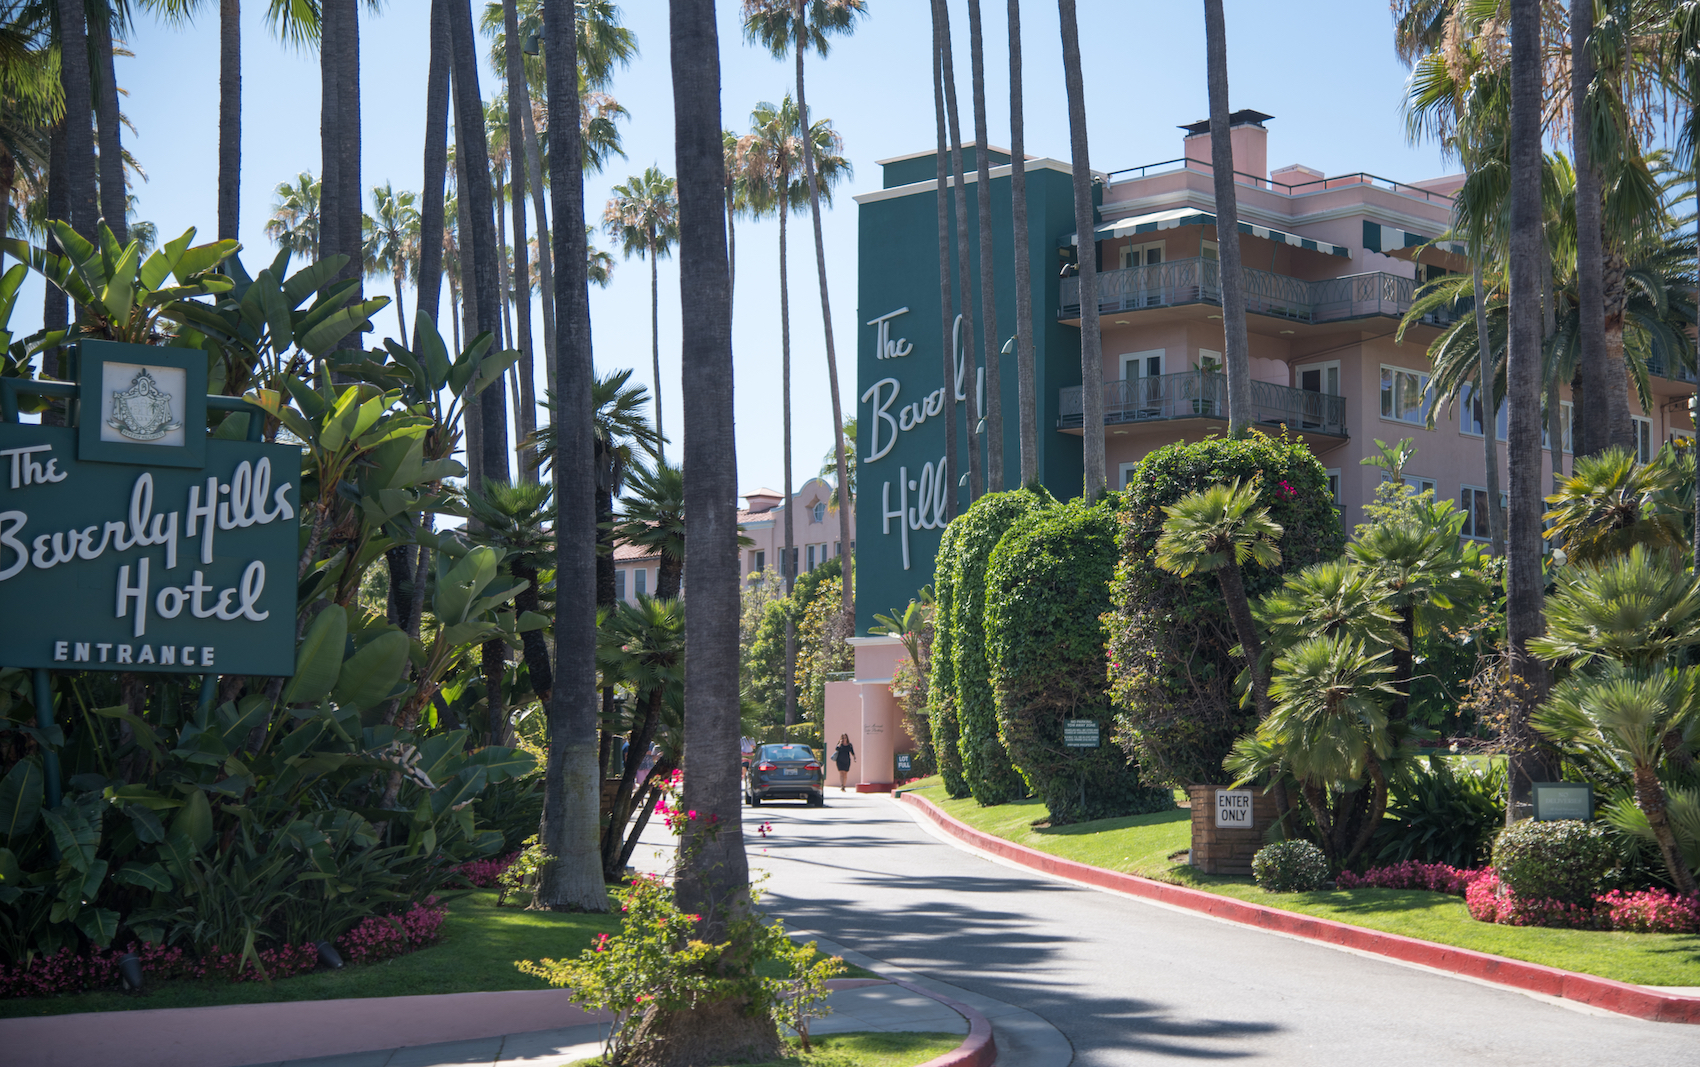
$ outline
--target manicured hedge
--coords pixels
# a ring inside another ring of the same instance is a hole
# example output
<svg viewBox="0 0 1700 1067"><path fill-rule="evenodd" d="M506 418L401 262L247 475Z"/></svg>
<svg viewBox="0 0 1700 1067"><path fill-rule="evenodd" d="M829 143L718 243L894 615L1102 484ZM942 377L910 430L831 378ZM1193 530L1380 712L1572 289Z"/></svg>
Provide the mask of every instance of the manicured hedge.
<svg viewBox="0 0 1700 1067"><path fill-rule="evenodd" d="M1078 500L1029 513L1012 524L991 554L985 577L985 643L996 692L998 727L1010 757L1034 793L1044 799L1053 825L1164 810L1174 805L1169 790L1142 786L1136 769L1111 739L1113 724L1107 689L1104 616L1110 609L1110 585L1115 569L1117 530L1112 502L1090 505ZM1070 719L1091 719L1099 724L1101 743L1098 749L1067 749L1063 743L1063 723Z"/></svg>
<svg viewBox="0 0 1700 1067"><path fill-rule="evenodd" d="M931 671L928 686L932 738L939 771L949 797L965 798L970 793L960 757L957 685L953 655L952 609L954 602L954 579L958 527L953 523L944 529L934 568L935 628L930 664Z"/></svg>
<svg viewBox="0 0 1700 1067"><path fill-rule="evenodd" d="M986 569L990 557L1007 530L1021 518L1054 505L1053 499L1040 487L984 495L950 524L956 532L952 565L952 600L949 614L959 728L958 748L965 780L974 798L987 807L1024 797L1027 786L1015 770L999 736L997 711L986 650L985 615L987 606Z"/></svg>
<svg viewBox="0 0 1700 1067"><path fill-rule="evenodd" d="M1120 740L1151 779L1179 785L1220 781L1223 761L1235 739L1256 726L1255 710L1242 708L1233 684L1244 663L1229 653L1238 643L1214 574L1174 575L1155 565L1155 548L1165 517L1161 508L1213 483L1259 479L1260 502L1283 528L1281 568L1245 568L1245 588L1253 601L1279 586L1284 574L1341 554L1346 541L1323 467L1299 438L1255 433L1240 439L1209 438L1201 442L1170 445L1150 453L1138 465L1122 498L1119 560L1112 590L1114 610L1109 622L1110 677Z"/></svg>

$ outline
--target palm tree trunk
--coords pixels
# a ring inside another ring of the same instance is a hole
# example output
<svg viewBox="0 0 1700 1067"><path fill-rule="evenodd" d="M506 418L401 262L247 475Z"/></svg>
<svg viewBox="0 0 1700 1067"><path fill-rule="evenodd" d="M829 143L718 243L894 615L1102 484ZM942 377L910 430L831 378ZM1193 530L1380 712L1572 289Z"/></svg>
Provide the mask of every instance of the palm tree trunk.
<svg viewBox="0 0 1700 1067"><path fill-rule="evenodd" d="M398 343L406 343L408 334L403 304L404 265L399 262L393 274L395 293L395 304L398 317L399 332L397 336Z"/></svg>
<svg viewBox="0 0 1700 1067"><path fill-rule="evenodd" d="M1542 231L1541 170L1540 0L1511 0L1511 108L1510 329L1507 358L1507 400L1510 411L1508 451L1510 510L1506 560L1507 638L1514 709L1511 717L1510 796L1506 814L1508 824L1525 815L1533 782L1549 780L1551 769L1527 720L1546 694L1549 680L1544 664L1529 651L1528 642L1543 633L1542 506L1540 459L1541 312L1539 259L1545 246Z"/></svg>
<svg viewBox="0 0 1700 1067"><path fill-rule="evenodd" d="M682 352L687 524L686 553L692 572L692 595L685 600L687 642L685 744L689 765L684 784L684 806L701 814L687 826L679 852L689 860L678 873L675 890L681 909L702 915L701 937L712 943L725 939L729 924L748 908L748 864L742 832L739 736L738 632L727 623L740 609L736 509L736 452L732 387L734 372L728 308L727 250L721 216L723 160L718 43L713 0L671 0L671 54L679 215L682 320L693 325L683 336ZM770 1020L739 1015L718 1033L746 1048L774 1033Z"/></svg>
<svg viewBox="0 0 1700 1067"><path fill-rule="evenodd" d="M1217 574L1229 615L1241 644L1260 717L1266 717L1271 709L1267 677L1262 662L1262 646L1250 608L1241 570L1237 564L1229 563L1217 569Z"/></svg>
<svg viewBox="0 0 1700 1067"><path fill-rule="evenodd" d="M240 202L242 69L241 62L240 0L220 0L219 165L217 202L218 236L221 240L238 238Z"/></svg>
<svg viewBox="0 0 1700 1067"><path fill-rule="evenodd" d="M1543 285L1543 367L1548 367L1543 372L1545 395L1545 434L1550 443L1551 483L1554 493L1560 490L1563 481L1562 432L1559 362L1552 342L1557 332L1557 300L1553 265L1554 253L1549 240L1542 259ZM1550 368L1544 362L1551 359Z"/></svg>
<svg viewBox="0 0 1700 1067"><path fill-rule="evenodd" d="M509 250L507 240L505 168L493 166L492 171L495 178L494 199L496 222L498 287L501 298L502 330L502 347L511 350L516 347L515 340L512 303L515 298L509 266Z"/></svg>
<svg viewBox="0 0 1700 1067"><path fill-rule="evenodd" d="M1395 694L1389 708L1388 719L1390 723L1403 723L1408 717L1415 657L1414 616L1414 605L1407 603L1398 609L1397 632L1402 640L1403 647L1394 647L1391 658L1393 667L1392 684Z"/></svg>
<svg viewBox="0 0 1700 1067"><path fill-rule="evenodd" d="M652 344L652 379L654 391L655 426L658 436L656 453L664 458L665 446L662 400L662 384L659 357L659 318L658 261L654 235L652 231L648 244L647 253L651 268L652 308L651 324Z"/></svg>
<svg viewBox="0 0 1700 1067"><path fill-rule="evenodd" d="M1224 18L1221 0L1204 0L1207 47L1207 68L1212 164L1224 328L1224 368L1228 391L1229 434L1235 437L1251 427L1253 421L1245 300L1229 110L1229 95Z"/></svg>
<svg viewBox="0 0 1700 1067"><path fill-rule="evenodd" d="M526 219L527 157L524 119L529 117L529 96L520 44L516 0L503 0L509 119L509 148L513 227L513 280L516 331L520 356L518 362L519 388L517 433L522 441L529 441L536 429L535 371L531 324L530 246ZM520 480L535 483L539 477L533 465L534 451L527 445L517 457Z"/></svg>
<svg viewBox="0 0 1700 1067"><path fill-rule="evenodd" d="M1584 388L1583 401L1589 406L1582 420L1582 436L1575 444L1576 456L1592 455L1610 446L1612 433L1602 283L1601 178L1592 158L1585 100L1595 72L1589 45L1594 19L1593 0L1570 0L1571 51L1572 145L1575 168L1576 257L1579 325L1577 361Z"/></svg>
<svg viewBox="0 0 1700 1067"><path fill-rule="evenodd" d="M796 577L794 535L794 488L791 393L791 371L788 290L788 228L789 204L779 204L779 267L782 375L783 521L784 525L781 569L786 597L791 597ZM788 602L785 637L785 685L784 724L790 726L797 722L795 621ZM790 174L782 168L777 186L782 190L790 188Z"/></svg>
<svg viewBox="0 0 1700 1067"><path fill-rule="evenodd" d="M851 546L850 512L851 506L843 411L829 294L818 177L805 90L804 61L807 50L804 15L804 0L796 0L795 18L799 38L794 47L797 85L797 100L803 133L803 156L809 193L823 326L834 433L840 539L845 558L841 576L841 610L854 633L855 605Z"/></svg>
<svg viewBox="0 0 1700 1067"><path fill-rule="evenodd" d="M541 838L553 858L544 869L538 902L554 910L607 911L607 898L601 875L598 845L601 770L597 765L598 704L595 669L597 537L592 353L589 325L575 26L574 0L542 0L549 111L558 139L550 161L555 226L553 255L564 266L556 279L555 305L562 311L556 356L558 389L554 392L557 597L555 608L556 668L547 707L549 738Z"/></svg>
<svg viewBox="0 0 1700 1067"><path fill-rule="evenodd" d="M988 492L1002 492L1004 485L1001 389L1001 346L997 328L995 274L996 255L991 222L991 195L981 14L979 0L969 0L968 8L970 32L972 90L975 127L977 178L976 200L979 237L979 275L981 295L981 327L986 383L986 487Z"/></svg>
<svg viewBox="0 0 1700 1067"><path fill-rule="evenodd" d="M537 225L537 258L540 282L539 303L542 318L547 390L551 392L555 389L554 348L556 341L556 318L554 298L552 240L546 207L546 192L543 185L540 150L536 128L530 105L529 91L526 89L522 117L526 163L529 174L529 184Z"/></svg>
<svg viewBox="0 0 1700 1067"><path fill-rule="evenodd" d="M54 220L69 220L69 184L65 123L61 122L50 134L47 191L47 218ZM44 329L49 332L64 331L69 325L69 309L66 294L55 285L44 285L43 321ZM49 348L42 352L42 374L54 378L60 377L60 358L58 348ZM43 413L43 425L65 425L63 408L51 405ZM56 242L50 236L44 243L51 249Z"/></svg>
<svg viewBox="0 0 1700 1067"><path fill-rule="evenodd" d="M1610 429L1610 445L1634 450L1637 444L1634 424L1628 408L1629 381L1624 349L1627 262L1621 251L1614 245L1607 249L1601 272L1603 307L1605 362L1604 384Z"/></svg>
<svg viewBox="0 0 1700 1067"><path fill-rule="evenodd" d="M521 191L529 188L537 222L540 298L545 366L552 369L555 334L549 236L540 155L533 116L530 91L524 68L524 55L520 42L517 5L515 0L503 0L504 32L509 43L506 72L510 121L510 155L515 155L514 200L516 247L529 257L529 241L520 239L524 229ZM528 329L527 339L522 351L522 365L531 360ZM532 375L522 366L522 381L531 381ZM527 401L528 410L535 412L535 402ZM525 298L529 306L530 294L527 290ZM552 376L548 388L553 389Z"/></svg>
<svg viewBox="0 0 1700 1067"><path fill-rule="evenodd" d="M1484 477L1488 499L1487 507L1491 552L1502 559L1505 551L1505 518L1499 506L1499 467L1497 459L1497 411L1489 412L1493 404L1495 371L1490 342L1485 305L1486 293L1478 254L1472 262L1472 277L1478 345L1477 395L1481 403L1484 446Z"/></svg>
<svg viewBox="0 0 1700 1067"><path fill-rule="evenodd" d="M1092 199L1093 176L1090 168L1086 116L1075 0L1058 0L1071 141L1074 211L1077 238L1081 328L1081 357L1083 420L1084 496L1093 501L1107 488L1106 473L1101 325L1099 317L1094 209Z"/></svg>
<svg viewBox="0 0 1700 1067"><path fill-rule="evenodd" d="M360 69L361 49L359 26L359 0L333 0L345 4L344 23L345 38L338 51L338 86L339 178L344 198L342 214L342 246L351 259L345 275L356 284L353 300L363 299L364 268L363 257L362 206L365 193L362 184L362 111Z"/></svg>
<svg viewBox="0 0 1700 1067"><path fill-rule="evenodd" d="M946 31L943 16L943 0L932 0L933 70L936 135L936 184L938 247L938 266L941 300L941 326L942 386L945 391L944 411L946 434L946 449L940 461L943 469L939 474L951 488L946 496L946 520L954 519L958 510L960 469L960 443L956 425L955 380L955 354L953 350L953 306L950 261L949 199L947 183L947 130L942 73L943 38Z"/></svg>
<svg viewBox="0 0 1700 1067"><path fill-rule="evenodd" d="M1349 865L1370 843L1384 816L1388 794L1388 787L1384 771L1374 752L1370 750L1366 759L1366 771L1370 779L1371 794L1368 803L1368 809L1350 848L1341 860L1341 867Z"/></svg>
<svg viewBox="0 0 1700 1067"><path fill-rule="evenodd" d="M93 83L98 137L99 195L101 214L121 246L128 243L127 214L127 195L121 134L121 122L116 82L110 13L104 11L90 23L93 49L99 69Z"/></svg>
<svg viewBox="0 0 1700 1067"><path fill-rule="evenodd" d="M630 859L655 808L660 796L660 784L670 777L675 769L672 763L664 759L658 759L645 782L645 794L637 809L637 817L630 830L620 856L618 866L622 871L630 864Z"/></svg>
<svg viewBox="0 0 1700 1067"><path fill-rule="evenodd" d="M457 160L465 170L466 180L459 186L460 242L469 251L473 269L462 281L471 296L468 306L476 312L473 329L500 332L502 304L488 147L485 133L483 105L478 81L477 54L469 0L451 0L450 29L453 47L457 150ZM485 480L507 481L509 453L504 382L499 378L478 396L480 446L479 467L468 477L471 488L480 488ZM573 125L577 129L576 110Z"/></svg>
<svg viewBox="0 0 1700 1067"><path fill-rule="evenodd" d="M985 413L980 409L979 380L974 345L974 314L971 279L973 275L968 224L966 183L962 152L962 140L954 77L948 3L942 3L941 59L946 108L951 142L951 168L953 181L957 260L957 283L960 299L962 368L961 373L965 391L964 403L970 504L983 494L985 486L979 424Z"/></svg>
<svg viewBox="0 0 1700 1067"><path fill-rule="evenodd" d="M441 287L444 270L443 252L445 225L444 194L446 181L447 133L450 67L447 0L432 0L429 63L427 77L423 183L420 212L421 247L416 292L416 330L413 336L413 349L418 352L423 346L419 331L425 327L420 315L427 316L434 328L439 316ZM456 316L456 355L460 351L458 337L458 313L453 306L453 289L451 285L451 313Z"/></svg>
<svg viewBox="0 0 1700 1067"><path fill-rule="evenodd" d="M1011 187L1014 255L1020 466L1020 481L1024 486L1038 479L1037 444L1038 440L1036 387L1032 331L1032 302L1025 172L1020 0L1008 0L1008 38L1010 70Z"/></svg>
<svg viewBox="0 0 1700 1067"><path fill-rule="evenodd" d="M1665 790L1653 767L1637 765L1633 772L1636 804L1646 816L1671 879L1681 894L1692 897L1699 891L1694 874L1682 857L1667 810Z"/></svg>
<svg viewBox="0 0 1700 1067"><path fill-rule="evenodd" d="M604 880L611 884L622 880L624 866L621 862L626 831L637 798L635 784L637 771L655 735L665 694L664 687L657 686L645 697L643 718L635 724L629 739L626 758L612 804L611 816L602 834L601 847Z"/></svg>
<svg viewBox="0 0 1700 1067"><path fill-rule="evenodd" d="M57 0L61 49L61 82L65 107L65 156L67 219L78 234L91 241L96 237L97 207L89 57L85 29L85 10L82 0Z"/></svg>

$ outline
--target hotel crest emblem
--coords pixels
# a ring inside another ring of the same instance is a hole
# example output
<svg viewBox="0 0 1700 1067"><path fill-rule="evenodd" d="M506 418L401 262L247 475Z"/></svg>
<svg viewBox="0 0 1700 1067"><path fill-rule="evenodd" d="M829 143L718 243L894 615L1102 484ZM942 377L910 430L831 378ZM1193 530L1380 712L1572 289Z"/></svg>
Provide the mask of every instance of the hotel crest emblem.
<svg viewBox="0 0 1700 1067"><path fill-rule="evenodd" d="M182 428L182 422L173 420L171 412L171 395L162 389L145 368L135 375L126 391L112 393L111 416L106 423L125 437L142 443L162 439L167 433Z"/></svg>

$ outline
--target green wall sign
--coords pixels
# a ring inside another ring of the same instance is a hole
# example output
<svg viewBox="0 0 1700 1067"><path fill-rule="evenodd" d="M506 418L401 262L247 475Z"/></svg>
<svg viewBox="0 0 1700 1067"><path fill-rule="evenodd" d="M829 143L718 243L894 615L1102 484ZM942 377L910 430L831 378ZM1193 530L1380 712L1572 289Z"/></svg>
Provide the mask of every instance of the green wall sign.
<svg viewBox="0 0 1700 1067"><path fill-rule="evenodd" d="M299 527L300 450L291 446L207 438L204 356L148 347L84 342L80 360L80 428L0 422L0 617L0 663L8 667L286 676L293 673Z"/></svg>

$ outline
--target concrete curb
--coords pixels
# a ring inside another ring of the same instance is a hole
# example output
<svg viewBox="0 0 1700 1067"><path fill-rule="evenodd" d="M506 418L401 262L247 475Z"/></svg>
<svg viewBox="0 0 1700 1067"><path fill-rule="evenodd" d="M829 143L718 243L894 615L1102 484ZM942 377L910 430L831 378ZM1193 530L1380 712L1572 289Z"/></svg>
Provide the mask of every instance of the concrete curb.
<svg viewBox="0 0 1700 1067"><path fill-rule="evenodd" d="M1700 999L1662 994L1630 984L1307 916L1063 859L978 831L956 820L926 798L905 792L900 799L952 836L976 848L1028 868L1255 927L1366 952L1535 993L1571 1000L1607 1011L1653 1021L1700 1025Z"/></svg>
<svg viewBox="0 0 1700 1067"><path fill-rule="evenodd" d="M997 1058L997 1050L990 1021L978 1011L958 1001L902 980L892 979L893 984L943 1004L959 1014L968 1021L970 1028L969 1034L955 1050L925 1062L919 1067L993 1067Z"/></svg>

